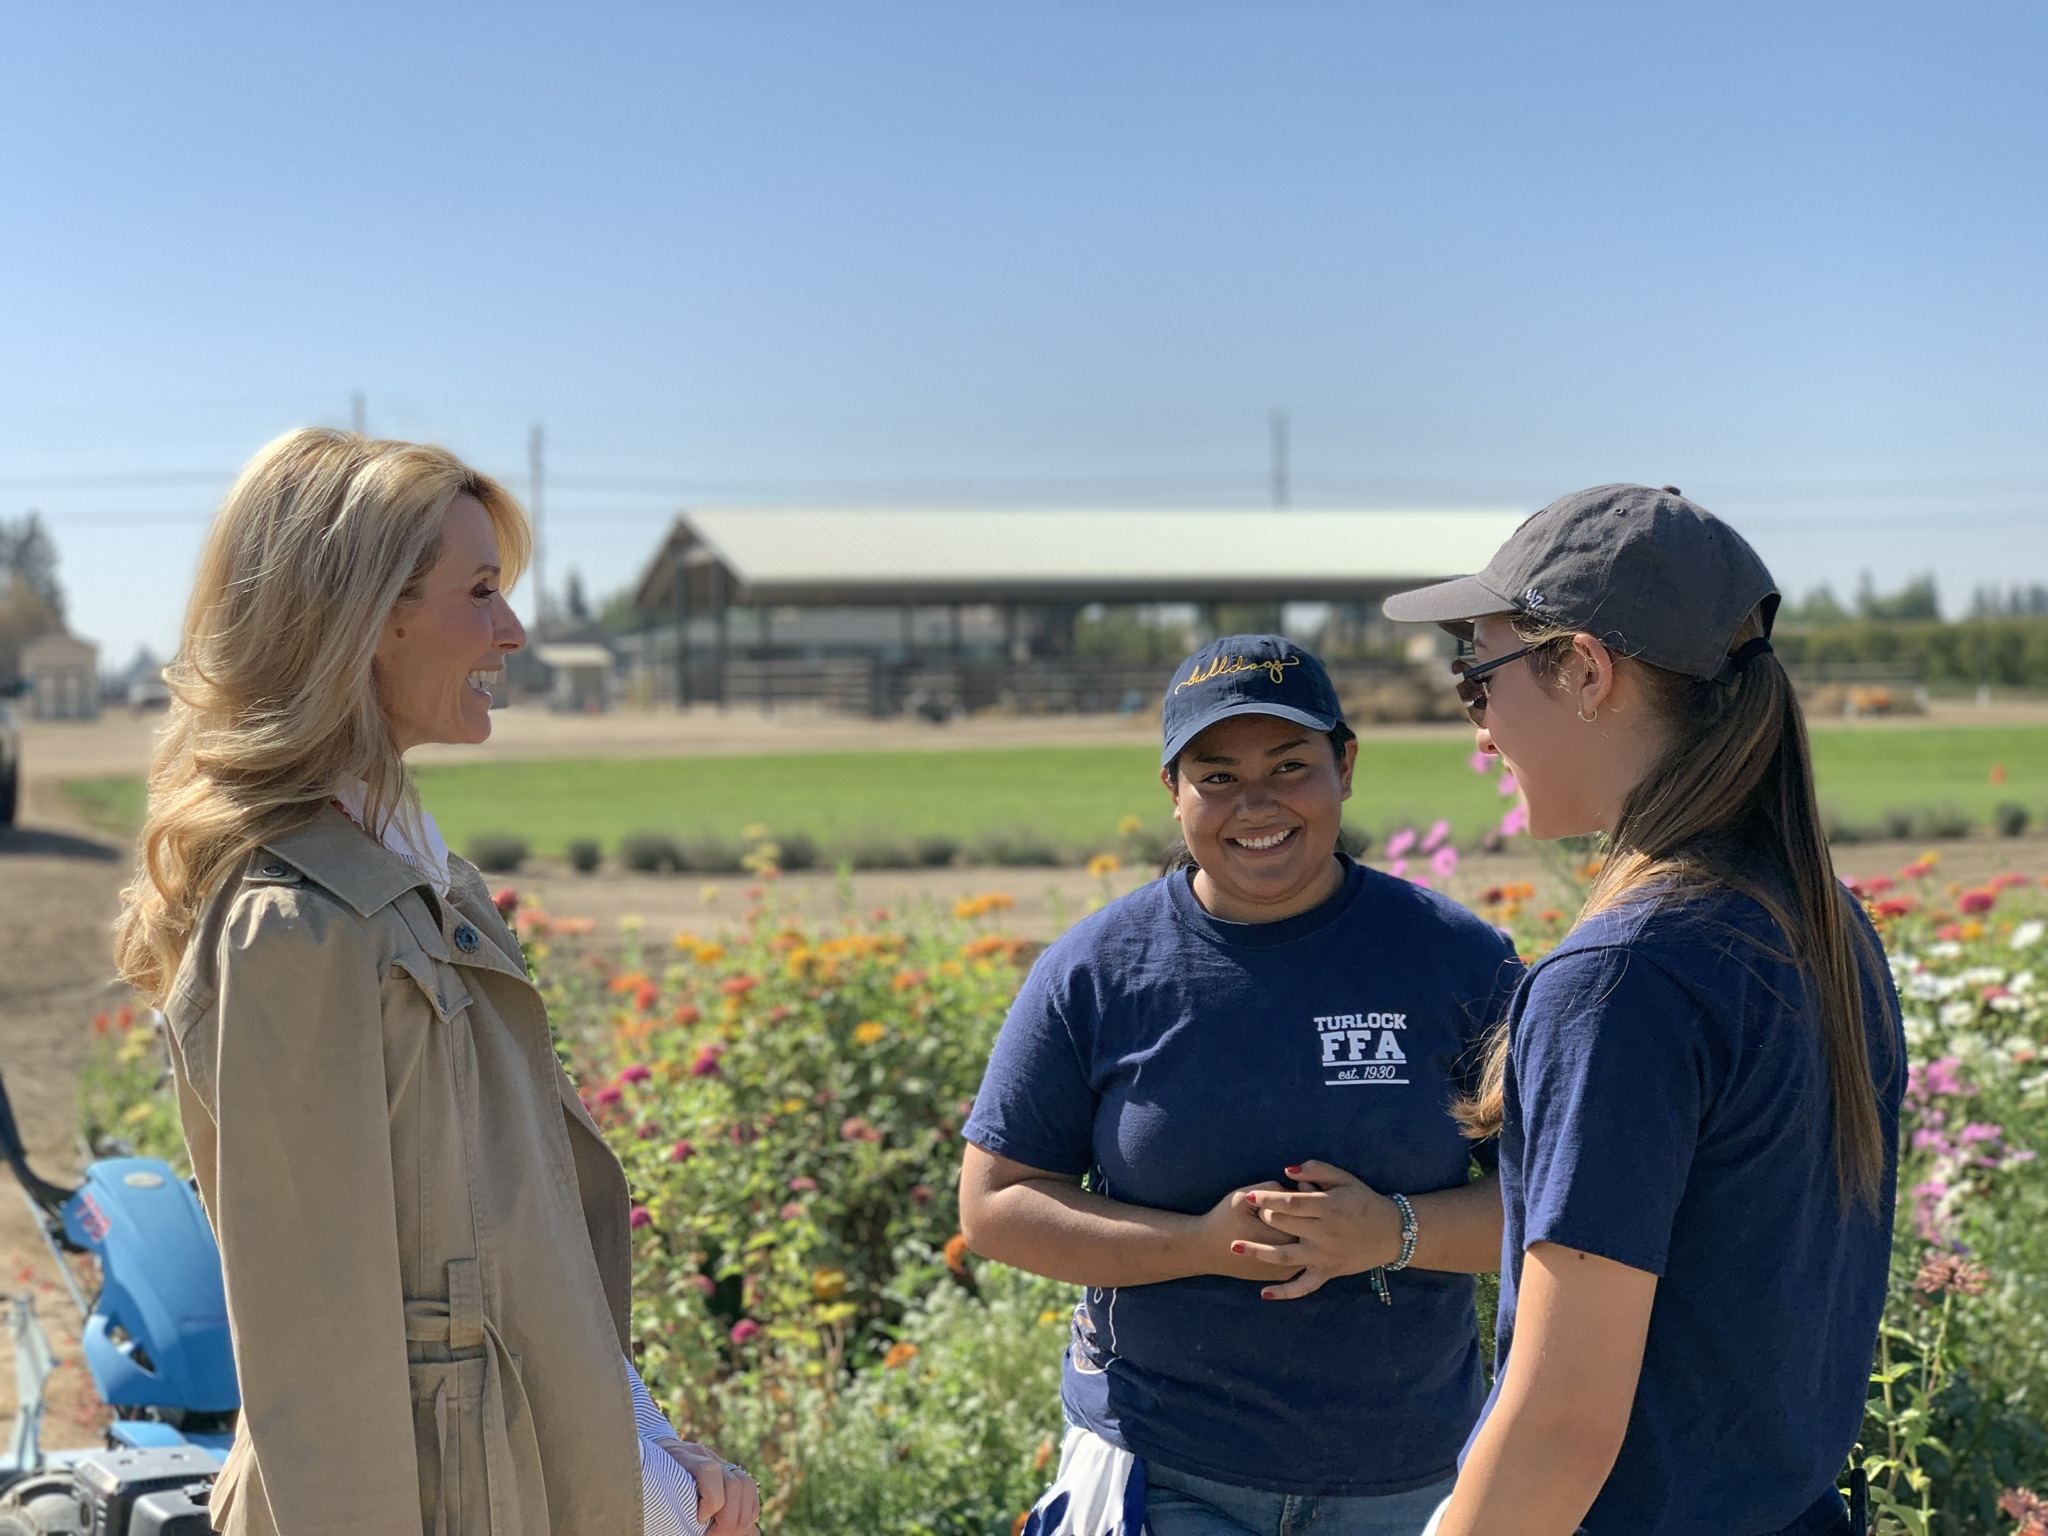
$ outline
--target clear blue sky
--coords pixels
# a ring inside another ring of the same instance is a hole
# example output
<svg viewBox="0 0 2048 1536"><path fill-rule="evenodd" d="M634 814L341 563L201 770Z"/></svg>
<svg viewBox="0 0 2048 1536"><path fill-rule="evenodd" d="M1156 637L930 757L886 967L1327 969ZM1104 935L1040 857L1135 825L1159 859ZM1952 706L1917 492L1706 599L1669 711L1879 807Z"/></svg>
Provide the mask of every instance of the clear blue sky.
<svg viewBox="0 0 2048 1536"><path fill-rule="evenodd" d="M2048 581L2048 8L2031 5L1205 3L573 5L36 5L0 0L0 516L41 507L58 533L75 625L119 659L140 642L170 647L206 512L249 452L292 425L345 421L361 389L373 432L437 439L521 484L529 424L549 433L551 575L576 565L597 591L628 581L681 500L1259 504L1266 496L1268 413L1290 412L1297 505L1525 506L1612 478L1676 483L1748 531L1790 589L1934 571L1952 611L1978 582Z"/></svg>

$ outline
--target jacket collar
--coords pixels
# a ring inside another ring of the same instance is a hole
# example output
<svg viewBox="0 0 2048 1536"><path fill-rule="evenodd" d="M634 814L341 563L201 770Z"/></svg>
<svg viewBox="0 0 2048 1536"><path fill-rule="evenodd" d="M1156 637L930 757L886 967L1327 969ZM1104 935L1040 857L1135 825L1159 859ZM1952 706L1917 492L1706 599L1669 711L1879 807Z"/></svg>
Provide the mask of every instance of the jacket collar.
<svg viewBox="0 0 2048 1536"><path fill-rule="evenodd" d="M420 872L403 862L364 832L332 805L326 805L310 823L265 843L265 850L287 862L315 883L344 901L360 916L368 918L411 889L419 888L433 895L432 885Z"/></svg>

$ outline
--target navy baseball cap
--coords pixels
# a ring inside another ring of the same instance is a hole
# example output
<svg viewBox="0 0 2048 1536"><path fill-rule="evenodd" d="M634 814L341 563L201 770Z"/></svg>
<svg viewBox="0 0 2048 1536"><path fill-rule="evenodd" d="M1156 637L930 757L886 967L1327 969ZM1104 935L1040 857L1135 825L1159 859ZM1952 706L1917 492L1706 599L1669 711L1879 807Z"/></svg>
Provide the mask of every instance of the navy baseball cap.
<svg viewBox="0 0 2048 1536"><path fill-rule="evenodd" d="M1314 655L1280 635L1236 635L1216 639L1177 666L1162 707L1163 749L1162 766L1170 765L1197 735L1222 719L1253 714L1276 716L1325 734L1345 723L1338 698L1324 667Z"/></svg>

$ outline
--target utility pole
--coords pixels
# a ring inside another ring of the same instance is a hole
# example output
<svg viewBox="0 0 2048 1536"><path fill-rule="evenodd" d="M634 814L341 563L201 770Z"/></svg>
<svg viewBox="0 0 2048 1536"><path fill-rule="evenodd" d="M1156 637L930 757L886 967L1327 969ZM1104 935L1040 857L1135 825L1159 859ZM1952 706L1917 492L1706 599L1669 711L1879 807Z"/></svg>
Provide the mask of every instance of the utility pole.
<svg viewBox="0 0 2048 1536"><path fill-rule="evenodd" d="M548 613L544 533L544 480L543 427L537 423L530 428L529 443L529 463L530 485L528 506L533 530L533 557L535 584L535 621L537 630L545 623Z"/></svg>
<svg viewBox="0 0 2048 1536"><path fill-rule="evenodd" d="M1289 506L1289 420L1286 411L1274 411L1271 416L1272 500L1276 509Z"/></svg>
<svg viewBox="0 0 2048 1536"><path fill-rule="evenodd" d="M366 436L367 411L366 406L366 394L359 390L354 392L351 397L351 429L357 436Z"/></svg>

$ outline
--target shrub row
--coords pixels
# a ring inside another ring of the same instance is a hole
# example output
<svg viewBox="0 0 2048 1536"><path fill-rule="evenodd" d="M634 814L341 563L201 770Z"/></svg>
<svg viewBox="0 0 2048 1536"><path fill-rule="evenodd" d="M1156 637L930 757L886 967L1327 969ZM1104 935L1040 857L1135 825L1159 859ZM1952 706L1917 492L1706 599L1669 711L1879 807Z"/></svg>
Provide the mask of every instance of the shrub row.
<svg viewBox="0 0 2048 1536"><path fill-rule="evenodd" d="M1955 839L1969 836L1976 828L1968 813L1953 804L1889 809L1870 821L1848 817L1833 808L1823 807L1823 822L1828 838L1832 843L1845 844L1880 840L1913 841ZM2001 803L1994 809L1990 828L2001 837L2016 837L2026 833L2033 819L2028 807L2011 801Z"/></svg>

